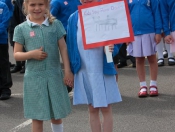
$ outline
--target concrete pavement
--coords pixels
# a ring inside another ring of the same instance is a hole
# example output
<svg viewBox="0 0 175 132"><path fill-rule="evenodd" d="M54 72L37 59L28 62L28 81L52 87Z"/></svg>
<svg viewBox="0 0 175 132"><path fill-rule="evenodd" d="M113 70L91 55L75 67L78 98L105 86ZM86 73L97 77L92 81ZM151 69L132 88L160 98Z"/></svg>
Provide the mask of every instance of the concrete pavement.
<svg viewBox="0 0 175 132"><path fill-rule="evenodd" d="M135 69L130 66L123 68L119 69L119 86L123 101L117 104L113 104L114 132L175 132L175 66L168 66L160 67L158 73L158 85L160 96L156 97L138 98L137 95L139 87L139 83L137 75ZM12 88L12 95L10 99L5 101L0 101L0 132L31 132L31 120L25 119L23 116L23 105L22 107L23 93L22 85L23 81L23 74L17 73L12 74L14 84ZM64 132L90 132L90 126L89 128L87 105L80 105L78 106L72 106L72 112L67 118L63 119L64 125ZM51 132L50 124L49 120L44 123L44 132ZM146 67L146 76L147 84L149 84L149 68L146 62L145 69ZM14 62L12 54L12 50L10 47L10 61Z"/></svg>

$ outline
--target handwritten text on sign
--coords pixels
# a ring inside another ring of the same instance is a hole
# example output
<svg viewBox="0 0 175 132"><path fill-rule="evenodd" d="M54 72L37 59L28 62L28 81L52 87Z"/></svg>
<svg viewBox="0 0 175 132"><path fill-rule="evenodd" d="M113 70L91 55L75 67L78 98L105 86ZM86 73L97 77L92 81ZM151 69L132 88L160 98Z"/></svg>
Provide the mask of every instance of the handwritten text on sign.
<svg viewBox="0 0 175 132"><path fill-rule="evenodd" d="M83 17L84 27L86 39L86 44L96 43L98 42L116 39L120 38L129 37L129 30L127 21L127 17L125 9L125 5L123 1L119 1L121 2L115 2L87 8L83 9L82 8L82 13Z"/></svg>

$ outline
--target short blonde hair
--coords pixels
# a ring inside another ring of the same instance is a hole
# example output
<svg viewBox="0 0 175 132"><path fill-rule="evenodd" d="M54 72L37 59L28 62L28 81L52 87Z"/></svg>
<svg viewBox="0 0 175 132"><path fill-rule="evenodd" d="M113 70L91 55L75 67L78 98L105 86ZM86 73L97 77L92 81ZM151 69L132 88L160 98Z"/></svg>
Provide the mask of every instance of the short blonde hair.
<svg viewBox="0 0 175 132"><path fill-rule="evenodd" d="M52 14L50 12L50 5L49 7L50 3L50 0L44 0L46 3L48 7L47 11L46 9L46 14L44 14L48 17L49 23L52 23L55 19L54 15L53 17ZM28 15L27 8L27 6L24 6L30 1L28 0L24 0L23 7L23 11L25 15Z"/></svg>

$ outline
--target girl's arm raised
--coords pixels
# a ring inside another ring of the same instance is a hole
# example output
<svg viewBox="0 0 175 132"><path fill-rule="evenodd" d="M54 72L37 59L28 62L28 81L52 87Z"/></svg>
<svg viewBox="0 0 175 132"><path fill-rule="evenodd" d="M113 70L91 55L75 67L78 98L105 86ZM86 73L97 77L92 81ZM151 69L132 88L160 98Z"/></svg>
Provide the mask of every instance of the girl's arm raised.
<svg viewBox="0 0 175 132"><path fill-rule="evenodd" d="M60 38L58 44L60 51L64 66L64 69L65 75L64 80L65 84L71 87L73 87L73 82L74 78L70 68L70 65L67 51L67 47L63 36L61 39Z"/></svg>
<svg viewBox="0 0 175 132"><path fill-rule="evenodd" d="M15 43L14 52L14 56L15 60L20 61L24 61L30 59L43 60L47 57L47 53L43 51L43 48L42 47L38 49L26 52L23 52L23 45L19 44L20 43Z"/></svg>

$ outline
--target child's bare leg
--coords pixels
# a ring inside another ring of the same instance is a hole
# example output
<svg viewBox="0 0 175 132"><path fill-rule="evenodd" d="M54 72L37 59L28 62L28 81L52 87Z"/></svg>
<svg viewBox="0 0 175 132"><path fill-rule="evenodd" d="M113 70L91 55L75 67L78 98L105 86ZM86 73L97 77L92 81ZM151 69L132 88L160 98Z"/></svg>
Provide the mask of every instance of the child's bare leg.
<svg viewBox="0 0 175 132"><path fill-rule="evenodd" d="M145 80L145 66L144 65L145 61L145 57L136 57L136 68L137 72L140 82L144 82Z"/></svg>
<svg viewBox="0 0 175 132"><path fill-rule="evenodd" d="M63 127L62 120L60 119L57 120L53 119L52 118L51 123L52 132L63 132Z"/></svg>
<svg viewBox="0 0 175 132"><path fill-rule="evenodd" d="M94 108L94 107L90 105L88 106L89 110L90 122L92 132L101 132L101 126L99 114L99 108Z"/></svg>
<svg viewBox="0 0 175 132"><path fill-rule="evenodd" d="M136 65L137 73L139 78L140 84L140 89L138 95L140 97L147 97L147 87L145 79L145 65L144 67L145 61L145 57L136 57Z"/></svg>
<svg viewBox="0 0 175 132"><path fill-rule="evenodd" d="M156 55L152 55L147 57L149 62L150 68L150 72L151 80L152 80L156 81L157 79L158 66L157 63L156 59Z"/></svg>
<svg viewBox="0 0 175 132"><path fill-rule="evenodd" d="M39 120L32 120L32 132L43 132L43 121Z"/></svg>
<svg viewBox="0 0 175 132"><path fill-rule="evenodd" d="M113 123L112 110L111 105L108 105L108 107L105 107L101 108L101 111L103 115L103 125L102 123L103 132L112 132L113 130Z"/></svg>
<svg viewBox="0 0 175 132"><path fill-rule="evenodd" d="M157 80L158 66L156 62L156 55L150 55L152 56L148 56L148 59L150 67L150 74L151 78L150 83L150 89L149 87L150 92L150 94L149 92L150 96L158 96L157 84Z"/></svg>

